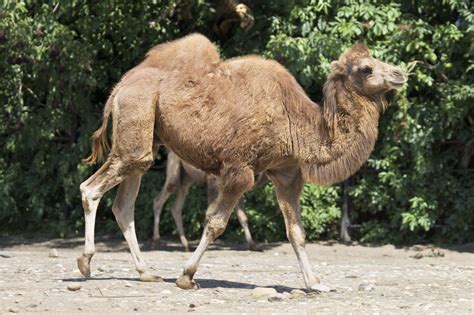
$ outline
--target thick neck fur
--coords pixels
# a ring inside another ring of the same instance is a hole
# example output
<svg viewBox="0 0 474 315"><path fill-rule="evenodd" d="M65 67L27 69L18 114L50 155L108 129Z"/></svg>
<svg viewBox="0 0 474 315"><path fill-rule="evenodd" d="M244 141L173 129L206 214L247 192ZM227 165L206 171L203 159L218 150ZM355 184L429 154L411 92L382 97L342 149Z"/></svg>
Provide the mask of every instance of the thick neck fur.
<svg viewBox="0 0 474 315"><path fill-rule="evenodd" d="M295 126L294 130L300 131L295 136L299 139L294 151L295 156L300 160L306 179L316 184L327 185L340 182L352 175L366 162L374 146L377 136L377 129L380 109L384 102L383 96L376 100L359 94L346 82L344 77L335 75L330 77L324 88L324 108L314 113L306 126Z"/></svg>

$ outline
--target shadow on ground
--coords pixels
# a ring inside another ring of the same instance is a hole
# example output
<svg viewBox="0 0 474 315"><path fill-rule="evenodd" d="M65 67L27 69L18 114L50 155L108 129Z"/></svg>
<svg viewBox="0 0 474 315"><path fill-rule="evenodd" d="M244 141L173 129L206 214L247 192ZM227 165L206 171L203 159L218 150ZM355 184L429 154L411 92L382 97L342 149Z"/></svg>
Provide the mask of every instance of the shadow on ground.
<svg viewBox="0 0 474 315"><path fill-rule="evenodd" d="M240 282L224 280L208 279L202 279L200 278L196 280L199 285L201 289L229 288L236 289L246 289L250 290L258 287L258 285ZM98 281L117 280L132 281L139 282L139 278L121 277L93 277L88 279L82 278L70 278L60 279L64 282L69 282L73 283L80 282L89 282ZM294 289L300 289L300 288L284 286L280 285L276 285L272 286L267 286L273 288L279 292L289 292ZM178 278L164 278L163 281L167 283L175 283Z"/></svg>

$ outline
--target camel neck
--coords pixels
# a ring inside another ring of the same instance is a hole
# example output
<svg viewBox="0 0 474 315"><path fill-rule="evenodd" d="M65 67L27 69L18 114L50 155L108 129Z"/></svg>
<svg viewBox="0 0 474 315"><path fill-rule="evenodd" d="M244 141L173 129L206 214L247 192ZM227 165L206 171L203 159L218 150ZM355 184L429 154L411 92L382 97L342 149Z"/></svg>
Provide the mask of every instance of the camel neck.
<svg viewBox="0 0 474 315"><path fill-rule="evenodd" d="M373 149L376 140L379 115L379 107L382 100L378 101L365 97L346 87L345 83L341 81L336 94L337 107L336 105L334 134L326 134L321 127L326 123L322 118L322 110L318 111L320 118L317 124L306 127L305 135L299 135L299 139L305 139L303 145L298 146L296 154L301 162L305 174L308 180L314 183L323 185L337 183L347 178L358 170L365 162Z"/></svg>

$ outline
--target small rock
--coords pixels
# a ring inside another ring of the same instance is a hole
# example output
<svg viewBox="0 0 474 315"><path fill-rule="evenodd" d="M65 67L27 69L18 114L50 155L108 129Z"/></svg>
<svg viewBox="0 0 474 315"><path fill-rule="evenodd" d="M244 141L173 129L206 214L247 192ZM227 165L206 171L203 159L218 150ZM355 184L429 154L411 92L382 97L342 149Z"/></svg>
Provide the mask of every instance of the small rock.
<svg viewBox="0 0 474 315"><path fill-rule="evenodd" d="M359 291L371 291L375 289L375 285L368 283L361 283L358 288Z"/></svg>
<svg viewBox="0 0 474 315"><path fill-rule="evenodd" d="M103 272L107 270L103 267L101 265L98 269L98 271Z"/></svg>
<svg viewBox="0 0 474 315"><path fill-rule="evenodd" d="M446 254L442 251L438 249L434 248L431 249L431 255L429 256L434 257L444 257L445 255Z"/></svg>
<svg viewBox="0 0 474 315"><path fill-rule="evenodd" d="M195 308L198 306L196 304L192 303L190 303L189 306L189 308Z"/></svg>
<svg viewBox="0 0 474 315"><path fill-rule="evenodd" d="M283 300L283 295L280 293L276 293L276 294L269 297L268 296L268 301L271 302L277 302Z"/></svg>
<svg viewBox="0 0 474 315"><path fill-rule="evenodd" d="M292 289L294 290L290 290L292 291L290 292L294 299L295 298L302 297L307 295L307 293L302 290L298 289Z"/></svg>
<svg viewBox="0 0 474 315"><path fill-rule="evenodd" d="M331 290L330 288L322 284L316 284L311 287L312 292L313 291L320 292L330 292Z"/></svg>
<svg viewBox="0 0 474 315"><path fill-rule="evenodd" d="M293 295L291 293L287 292L283 292L282 295L283 299L292 299L293 297Z"/></svg>
<svg viewBox="0 0 474 315"><path fill-rule="evenodd" d="M416 253L415 255L409 256L412 258L416 259L420 259L424 257L424 255L420 252Z"/></svg>
<svg viewBox="0 0 474 315"><path fill-rule="evenodd" d="M128 282L126 282L125 285L125 287L133 287L133 285Z"/></svg>
<svg viewBox="0 0 474 315"><path fill-rule="evenodd" d="M8 312L15 313L19 313L19 310L16 308L12 307L8 309Z"/></svg>
<svg viewBox="0 0 474 315"><path fill-rule="evenodd" d="M252 297L257 298L264 297L273 296L277 294L277 291L273 288L257 287L253 290L252 295Z"/></svg>
<svg viewBox="0 0 474 315"><path fill-rule="evenodd" d="M59 256L58 252L54 247L50 252L48 256L51 258L58 258Z"/></svg>
<svg viewBox="0 0 474 315"><path fill-rule="evenodd" d="M79 283L73 283L67 286L68 291L69 290L72 291L76 291L81 289L81 284Z"/></svg>
<svg viewBox="0 0 474 315"><path fill-rule="evenodd" d="M161 293L164 294L169 294L173 293L169 290L165 289L166 290L162 290Z"/></svg>

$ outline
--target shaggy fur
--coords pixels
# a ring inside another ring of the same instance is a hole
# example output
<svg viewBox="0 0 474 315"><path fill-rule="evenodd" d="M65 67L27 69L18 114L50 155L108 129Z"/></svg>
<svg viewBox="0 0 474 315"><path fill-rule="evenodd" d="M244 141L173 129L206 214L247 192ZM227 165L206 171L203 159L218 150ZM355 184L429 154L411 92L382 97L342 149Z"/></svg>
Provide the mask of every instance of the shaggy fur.
<svg viewBox="0 0 474 315"><path fill-rule="evenodd" d="M277 196L285 221L288 237L297 255L307 287L311 288L318 280L314 275L304 250L304 234L299 206L299 198L305 178L319 184L330 184L338 182L353 174L366 160L373 148L376 139L379 113L384 106L383 94L391 89L401 87L406 80L399 69L372 58L364 45L356 45L331 64L331 73L324 87L324 109L310 100L291 74L279 63L256 56L239 57L224 61L220 60L215 46L206 38L196 33L184 38L157 46L150 50L143 62L128 72L115 87L105 107L102 125L93 135L93 150L89 162L94 162L102 157L107 148L106 131L108 117L113 116L112 147L107 161L93 176L80 185L86 220L86 240L84 253L78 260L79 269L87 277L90 273L90 260L94 252L93 230L97 205L102 195L114 186L120 184L113 211L129 245L141 280L148 281L154 278L148 274L136 241L133 217L134 204L141 176L153 162L153 154L159 145L163 144L185 162L219 178L218 196L209 206L207 223L200 244L186 265L183 274L176 282L180 288L196 288L193 278L198 264L208 245L223 232L232 210L243 194L254 186L254 174L265 172L275 185Z"/></svg>

